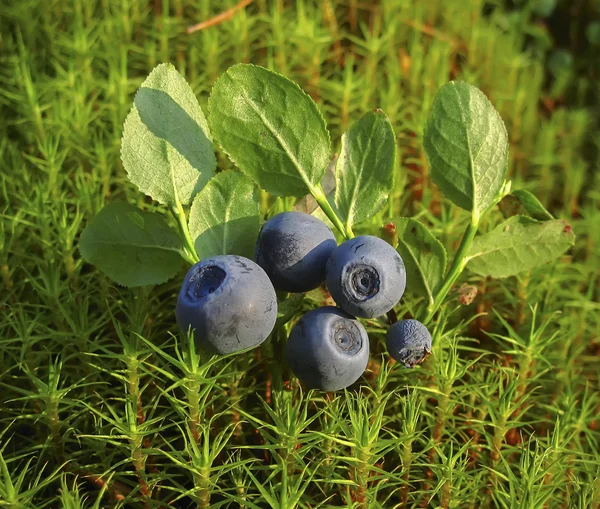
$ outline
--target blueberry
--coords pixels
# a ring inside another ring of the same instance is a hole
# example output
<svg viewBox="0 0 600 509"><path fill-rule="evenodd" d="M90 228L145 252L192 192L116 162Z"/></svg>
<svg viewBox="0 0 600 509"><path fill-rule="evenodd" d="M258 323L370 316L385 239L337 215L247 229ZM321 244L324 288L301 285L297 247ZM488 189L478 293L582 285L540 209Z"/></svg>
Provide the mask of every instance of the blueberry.
<svg viewBox="0 0 600 509"><path fill-rule="evenodd" d="M330 391L340 390L353 384L365 371L369 357L369 342L366 330L359 321L335 307L329 306L315 309L305 314L295 325L290 334L287 345L287 356L290 368L305 387Z"/></svg>
<svg viewBox="0 0 600 509"><path fill-rule="evenodd" d="M428 329L419 321L412 319L408 319L396 323L389 328L386 337L386 343L388 351L391 357L404 364L405 367L411 368L423 361L426 356L431 353L432 339Z"/></svg>
<svg viewBox="0 0 600 509"><path fill-rule="evenodd" d="M256 246L255 257L256 262L265 270L277 290L298 293L308 291L318 287L325 280L325 269L327 261L332 251L337 245L334 235L328 226L320 220L308 214L297 212L283 212L273 217L266 222L261 229Z"/></svg>
<svg viewBox="0 0 600 509"><path fill-rule="evenodd" d="M203 260L195 264L187 273L179 294L176 307L176 315L178 324L185 333L190 326L195 330L194 337L199 346L212 353L227 354L259 345L268 337L274 327L277 316L277 303L275 290L264 270L248 258L232 255L222 255Z"/></svg>
<svg viewBox="0 0 600 509"><path fill-rule="evenodd" d="M369 318L375 317L385 314L395 306L403 295L406 284L406 274L403 260L393 247L383 240L373 236L366 235L356 237L343 243L333 251L326 267L326 278L328 289L336 303L341 309L354 316Z"/></svg>

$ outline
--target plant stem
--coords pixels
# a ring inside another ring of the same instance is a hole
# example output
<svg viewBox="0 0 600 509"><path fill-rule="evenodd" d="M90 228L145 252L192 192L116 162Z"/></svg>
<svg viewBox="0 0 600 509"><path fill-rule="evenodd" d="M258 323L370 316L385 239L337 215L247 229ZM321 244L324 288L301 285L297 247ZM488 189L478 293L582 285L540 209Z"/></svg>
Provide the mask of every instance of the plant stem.
<svg viewBox="0 0 600 509"><path fill-rule="evenodd" d="M346 224L345 229L346 227L347 238L354 238L354 236L355 236L353 232L350 224Z"/></svg>
<svg viewBox="0 0 600 509"><path fill-rule="evenodd" d="M441 502L441 506L443 509L447 509L450 507L451 493L452 485L451 487L451 482L450 480L446 480L443 487L442 492Z"/></svg>
<svg viewBox="0 0 600 509"><path fill-rule="evenodd" d="M361 447L357 452L357 457L358 463L355 468L355 477L354 481L357 485L357 489L355 494L359 509L365 509L367 506L367 494L369 486L369 469L370 451L366 448Z"/></svg>
<svg viewBox="0 0 600 509"><path fill-rule="evenodd" d="M197 260L191 255L189 253L187 249L183 249L179 251L180 256L187 262L191 265L193 265L199 260Z"/></svg>
<svg viewBox="0 0 600 509"><path fill-rule="evenodd" d="M184 250L182 254L182 257L193 264L199 261L199 258L197 254L187 225L185 212L181 203L177 200L176 204L171 204L169 207L172 214L178 223L179 229L185 243Z"/></svg>
<svg viewBox="0 0 600 509"><path fill-rule="evenodd" d="M189 378L186 387L186 396L188 405L189 417L189 426L193 437L197 444L200 444L200 424L201 420L200 401L200 379L194 376Z"/></svg>
<svg viewBox="0 0 600 509"><path fill-rule="evenodd" d="M139 367L139 362L136 354L126 355L128 387L127 396L129 403L129 407L134 415L131 418L133 422L133 429L137 431L145 423L145 414L141 398ZM144 500L144 507L149 508L149 500L152 495L152 491L147 481L146 463L147 457L143 451L144 444L143 435L133 432L129 439L131 446L131 459L137 475L140 488L140 492Z"/></svg>
<svg viewBox="0 0 600 509"><path fill-rule="evenodd" d="M196 480L196 486L199 487L199 503L197 507L203 509L209 507L210 503L211 494L210 485L210 467L204 466L200 468L200 470Z"/></svg>
<svg viewBox="0 0 600 509"><path fill-rule="evenodd" d="M428 305L426 309L426 316L423 322L426 326L443 302L449 291L466 266L469 260L467 253L478 229L479 223L479 219L474 217L468 226L466 230L458 250L455 256L450 269L440 290L435 297L434 302Z"/></svg>
<svg viewBox="0 0 600 509"><path fill-rule="evenodd" d="M439 445L445 430L446 421L450 400L450 396L453 388L453 384L451 380L447 380L442 386L441 397L438 401L438 405L436 417L436 422L433 434L433 439L436 445ZM430 450L435 454L435 449Z"/></svg>
<svg viewBox="0 0 600 509"><path fill-rule="evenodd" d="M527 272L522 276L517 278L517 302L515 308L514 329L518 332L525 318L525 311L527 303L527 289L531 274L531 272Z"/></svg>
<svg viewBox="0 0 600 509"><path fill-rule="evenodd" d="M310 189L311 193L323 211L342 235L347 239L352 239L354 235L350 227L344 225L333 209L328 201L322 186L319 184L317 187Z"/></svg>
<svg viewBox="0 0 600 509"><path fill-rule="evenodd" d="M402 466L404 483L401 488L401 499L403 508L408 508L408 499L410 482L410 472L412 461L412 440L406 440L402 446Z"/></svg>
<svg viewBox="0 0 600 509"><path fill-rule="evenodd" d="M492 440L492 446L491 457L492 463L496 462L500 459L502 447L507 430L506 428L509 416L507 415L501 415L496 427L494 433ZM491 470L490 473L493 479L497 478Z"/></svg>
<svg viewBox="0 0 600 509"><path fill-rule="evenodd" d="M48 399L46 404L48 415L48 425L54 448L55 456L60 463L64 462L64 454L63 435L61 431L61 423L59 415L59 399L52 395Z"/></svg>

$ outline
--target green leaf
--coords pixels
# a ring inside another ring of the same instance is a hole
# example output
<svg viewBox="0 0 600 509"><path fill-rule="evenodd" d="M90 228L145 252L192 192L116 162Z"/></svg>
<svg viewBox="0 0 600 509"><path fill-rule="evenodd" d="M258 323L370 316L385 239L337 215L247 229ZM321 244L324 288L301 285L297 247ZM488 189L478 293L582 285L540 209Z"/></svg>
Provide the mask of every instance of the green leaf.
<svg viewBox="0 0 600 509"><path fill-rule="evenodd" d="M292 295L278 304L278 310L277 321L275 326L275 330L291 320L301 308L306 294L300 293Z"/></svg>
<svg viewBox="0 0 600 509"><path fill-rule="evenodd" d="M397 250L400 254L405 264L407 277L407 288L411 291L426 298L429 303L433 303L437 290L443 281L446 268L447 256L444 246L436 239L426 226L413 218L397 218L392 220L395 226L398 240Z"/></svg>
<svg viewBox="0 0 600 509"><path fill-rule="evenodd" d="M79 246L80 253L87 262L95 265L118 284L130 287L150 285L163 283L175 275L181 267L182 261L180 253L183 249L181 240L177 233L169 227L164 218L159 214L142 211L135 206L122 202L115 202L107 205L88 223L81 235Z"/></svg>
<svg viewBox="0 0 600 509"><path fill-rule="evenodd" d="M475 238L473 242L468 256L469 262L467 266L470 270L480 275L498 278L508 277L544 264L558 257L574 244L575 237L569 224L563 220L550 220L542 222L523 216L513 216L488 233Z"/></svg>
<svg viewBox="0 0 600 509"><path fill-rule="evenodd" d="M215 172L216 164L212 141L206 119L192 90L183 77L169 64L161 64L152 71L136 93L133 106L125 121L121 150L121 159L130 180L144 193L163 204L190 203L195 195L206 183Z"/></svg>
<svg viewBox="0 0 600 509"><path fill-rule="evenodd" d="M555 219L552 215L531 192L524 190L514 190L500 201L498 205L505 218L517 215L527 215L541 221L550 220Z"/></svg>
<svg viewBox="0 0 600 509"><path fill-rule="evenodd" d="M534 194L526 190L515 190L510 193L517 198L528 214L532 217L541 221L554 219L554 217L542 204Z"/></svg>
<svg viewBox="0 0 600 509"><path fill-rule="evenodd" d="M336 166L336 180L335 203L343 221L350 227L375 215L383 206L393 185L396 148L395 136L389 120L380 109L366 114L349 129L342 137L342 147Z"/></svg>
<svg viewBox="0 0 600 509"><path fill-rule="evenodd" d="M330 160L331 150L330 138L323 117L314 101L293 82L276 73L261 67L248 64L239 64L230 68L216 81L209 100L209 119L215 138L237 167L257 182L262 188L275 195L286 196L301 196L311 192L318 185Z"/></svg>
<svg viewBox="0 0 600 509"><path fill-rule="evenodd" d="M260 227L260 214L259 205L254 184L251 180L239 172L229 170L217 174L195 198L190 211L189 220L189 228L197 254L202 259L217 255L235 254L253 258L255 245Z"/></svg>
<svg viewBox="0 0 600 509"><path fill-rule="evenodd" d="M437 93L424 131L424 145L434 181L440 189L452 202L477 216L494 203L503 186L507 167L508 151L508 137L503 121L485 95L478 89L466 83L453 81L446 84Z"/></svg>

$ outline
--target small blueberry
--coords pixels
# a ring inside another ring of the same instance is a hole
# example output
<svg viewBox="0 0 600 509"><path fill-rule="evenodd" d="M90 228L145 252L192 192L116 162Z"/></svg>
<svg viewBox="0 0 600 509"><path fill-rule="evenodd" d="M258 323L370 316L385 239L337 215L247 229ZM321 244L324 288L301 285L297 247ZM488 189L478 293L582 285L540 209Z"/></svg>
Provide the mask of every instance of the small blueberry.
<svg viewBox="0 0 600 509"><path fill-rule="evenodd" d="M431 353L432 343L432 338L427 328L419 321L412 319L407 319L396 323L389 328L386 335L386 344L390 356L399 362L403 363L405 367L411 368L423 361L427 355Z"/></svg>

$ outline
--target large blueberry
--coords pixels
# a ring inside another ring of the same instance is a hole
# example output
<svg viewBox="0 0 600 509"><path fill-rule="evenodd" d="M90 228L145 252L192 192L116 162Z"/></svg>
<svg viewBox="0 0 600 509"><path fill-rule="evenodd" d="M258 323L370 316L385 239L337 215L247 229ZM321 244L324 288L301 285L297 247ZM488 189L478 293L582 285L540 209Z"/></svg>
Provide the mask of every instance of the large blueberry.
<svg viewBox="0 0 600 509"><path fill-rule="evenodd" d="M375 317L385 314L395 306L403 295L406 284L406 274L403 260L393 247L383 240L373 236L357 236L341 244L332 253L326 268L326 279L328 288L337 305L346 312L354 316L369 318Z"/></svg>
<svg viewBox="0 0 600 509"><path fill-rule="evenodd" d="M431 353L432 343L432 338L427 328L419 321L412 319L407 319L396 323L389 328L386 337L386 343L388 351L391 357L404 364L405 367L411 368L423 361L426 356Z"/></svg>
<svg viewBox="0 0 600 509"><path fill-rule="evenodd" d="M340 390L353 384L365 371L369 357L369 342L367 332L361 323L336 307L328 306L315 309L305 314L295 325L290 334L287 345L287 359L292 370L305 387L331 391Z"/></svg>
<svg viewBox="0 0 600 509"><path fill-rule="evenodd" d="M232 255L222 255L203 260L195 264L186 275L177 300L176 315L178 324L185 333L190 325L195 331L194 336L197 343L209 352L221 354L231 353L261 344L273 330L277 316L277 301L275 291L266 273L254 262L244 257Z"/></svg>
<svg viewBox="0 0 600 509"><path fill-rule="evenodd" d="M337 245L334 235L328 226L320 220L308 214L297 212L283 212L269 219L262 227L256 245L255 260L266 272L277 290L299 293L311 290L319 286L325 280L325 269L327 261L332 251Z"/></svg>

